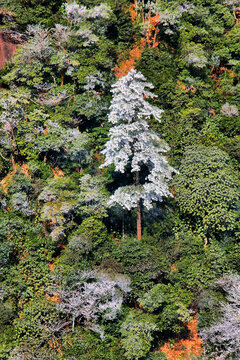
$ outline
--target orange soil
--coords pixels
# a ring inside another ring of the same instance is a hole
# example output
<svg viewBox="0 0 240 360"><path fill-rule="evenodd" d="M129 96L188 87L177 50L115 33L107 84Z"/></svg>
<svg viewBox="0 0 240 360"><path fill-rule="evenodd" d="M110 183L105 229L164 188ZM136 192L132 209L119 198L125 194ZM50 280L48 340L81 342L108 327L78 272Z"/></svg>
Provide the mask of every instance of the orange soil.
<svg viewBox="0 0 240 360"><path fill-rule="evenodd" d="M173 345L169 342L165 343L159 350L166 354L167 356L167 360L172 360L189 359L194 358L195 355L200 356L202 352L202 343L203 343L201 339L198 335L197 328L197 318L195 315L192 320L187 323L187 327L190 332L190 336L189 339L181 339L177 340Z"/></svg>
<svg viewBox="0 0 240 360"><path fill-rule="evenodd" d="M20 170L20 174L25 174L26 176L30 176L30 173L27 167L27 164L23 163L20 167L18 166L12 171L9 172L0 182L0 186L4 187L3 188L3 192L6 194L8 194L8 189L7 189L12 179L16 173L19 168Z"/></svg>
<svg viewBox="0 0 240 360"><path fill-rule="evenodd" d="M122 78L121 77L126 75L129 71L135 67L136 59L137 61L140 57L145 46L145 39L141 39L141 44L139 45L138 46L136 42L133 47L133 48L129 51L127 60L120 61L120 62L113 70L118 78Z"/></svg>
<svg viewBox="0 0 240 360"><path fill-rule="evenodd" d="M46 295L47 299L52 302L58 303L59 301L59 296L56 292L56 294L52 296Z"/></svg>
<svg viewBox="0 0 240 360"><path fill-rule="evenodd" d="M143 13L139 15L142 16L142 20L145 27L146 28L144 37L141 40L139 45L136 41L133 47L129 51L127 55L127 60L120 60L120 61L113 70L118 78L126 75L129 71L135 67L135 63L141 56L142 52L146 46L153 48L158 46L159 44L157 37L159 31L157 25L159 21L160 15L156 14L155 16L151 16L150 10L146 17ZM136 0L135 0L134 4L131 4L129 10L130 15L130 19L135 23L139 17L138 8L138 4Z"/></svg>
<svg viewBox="0 0 240 360"><path fill-rule="evenodd" d="M196 90L192 84L190 87L188 87L186 86L178 80L177 83L179 86L181 88L187 92L195 93L196 91Z"/></svg>
<svg viewBox="0 0 240 360"><path fill-rule="evenodd" d="M48 264L50 271L53 271L55 265L51 263L48 262Z"/></svg>
<svg viewBox="0 0 240 360"><path fill-rule="evenodd" d="M54 177L64 177L64 172L57 167L55 168L51 168L52 171L54 175Z"/></svg>

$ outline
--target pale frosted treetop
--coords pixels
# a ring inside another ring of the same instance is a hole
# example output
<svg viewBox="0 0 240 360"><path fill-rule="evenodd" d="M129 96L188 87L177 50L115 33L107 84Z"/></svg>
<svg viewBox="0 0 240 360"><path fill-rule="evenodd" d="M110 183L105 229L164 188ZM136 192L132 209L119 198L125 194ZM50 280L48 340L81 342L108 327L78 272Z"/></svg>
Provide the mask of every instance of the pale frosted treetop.
<svg viewBox="0 0 240 360"><path fill-rule="evenodd" d="M117 83L112 86L113 100L110 109L111 111L108 118L109 122L115 124L123 121L130 123L138 119L147 118L152 116L160 122L162 110L149 104L144 98L153 98L157 96L147 89L153 89L153 84L146 82L146 78L139 72L134 69L132 69L127 75L119 79Z"/></svg>
<svg viewBox="0 0 240 360"><path fill-rule="evenodd" d="M80 6L75 2L71 3L67 3L65 6L66 11L68 19L74 23L77 23L87 19L99 18L103 18L107 19L110 17L111 13L111 8L105 4L101 4L91 9L89 9L85 6Z"/></svg>

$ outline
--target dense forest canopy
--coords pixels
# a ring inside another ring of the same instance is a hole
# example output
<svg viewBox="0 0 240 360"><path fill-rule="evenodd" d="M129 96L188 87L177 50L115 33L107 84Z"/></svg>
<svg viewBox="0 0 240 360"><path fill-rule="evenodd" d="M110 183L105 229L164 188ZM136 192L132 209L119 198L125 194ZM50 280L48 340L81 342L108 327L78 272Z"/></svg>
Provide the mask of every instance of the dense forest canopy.
<svg viewBox="0 0 240 360"><path fill-rule="evenodd" d="M0 78L0 360L181 360L240 360L240 235L239 230L240 84L240 4L238 0L149 1L109 0L102 2L94 0L6 0L0 3Z"/></svg>

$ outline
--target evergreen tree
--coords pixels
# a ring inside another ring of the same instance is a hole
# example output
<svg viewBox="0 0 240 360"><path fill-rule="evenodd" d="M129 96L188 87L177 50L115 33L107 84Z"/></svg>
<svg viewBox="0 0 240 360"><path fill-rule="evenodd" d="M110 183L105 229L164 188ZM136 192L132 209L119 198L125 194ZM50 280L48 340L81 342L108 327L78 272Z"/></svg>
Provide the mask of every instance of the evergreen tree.
<svg viewBox="0 0 240 360"><path fill-rule="evenodd" d="M133 208L137 207L137 231L138 239L141 239L141 202L147 209L151 209L153 201L162 201L162 196L171 196L167 183L172 177L172 173L176 171L168 164L167 159L162 153L166 153L169 149L168 144L155 133L149 126L147 120L154 118L160 122L162 110L150 104L146 99L156 97L152 92L148 90L153 88L152 83L147 83L145 77L139 72L133 69L123 77L114 85L112 90L113 96L110 108L110 113L107 120L116 126L110 129L109 136L110 138L102 152L105 156L105 163L100 166L115 165L115 170L124 173L130 172L134 174L134 183L123 187L119 187L110 198L109 205L117 204L129 210Z"/></svg>

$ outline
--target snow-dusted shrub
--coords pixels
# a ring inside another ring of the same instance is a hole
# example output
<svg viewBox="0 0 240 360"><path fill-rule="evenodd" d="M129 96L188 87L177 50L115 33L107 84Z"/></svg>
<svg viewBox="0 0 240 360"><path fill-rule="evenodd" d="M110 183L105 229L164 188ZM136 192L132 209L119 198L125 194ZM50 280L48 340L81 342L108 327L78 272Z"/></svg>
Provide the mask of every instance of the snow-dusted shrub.
<svg viewBox="0 0 240 360"><path fill-rule="evenodd" d="M229 103L225 103L221 108L221 114L225 116L239 116L239 112L237 106L235 105L230 105Z"/></svg>
<svg viewBox="0 0 240 360"><path fill-rule="evenodd" d="M118 274L111 274L101 271L90 271L82 273L77 273L74 278L66 282L60 291L58 291L59 297L59 302L57 306L61 311L68 314L72 317L73 327L75 320L80 320L84 321L86 325L94 330L97 322L99 323L100 319L109 320L115 319L121 311L121 306L126 296L130 290L130 281L126 275Z"/></svg>
<svg viewBox="0 0 240 360"><path fill-rule="evenodd" d="M13 194L11 200L12 205L14 209L23 213L24 215L29 216L34 214L35 213L33 209L31 209L28 199L27 195L25 193L21 192L16 192L18 193Z"/></svg>
<svg viewBox="0 0 240 360"><path fill-rule="evenodd" d="M226 293L226 302L221 302L221 310L222 316L219 321L212 324L209 328L202 330L200 334L207 347L209 347L212 355L215 360L227 360L240 359L240 275L232 274L217 281L216 285L222 288Z"/></svg>
<svg viewBox="0 0 240 360"><path fill-rule="evenodd" d="M66 11L67 15L69 21L76 23L83 21L87 19L101 18L108 19L110 16L111 12L111 8L105 4L101 4L89 10L86 6L82 5L80 6L74 2L72 3L67 3L65 6Z"/></svg>

